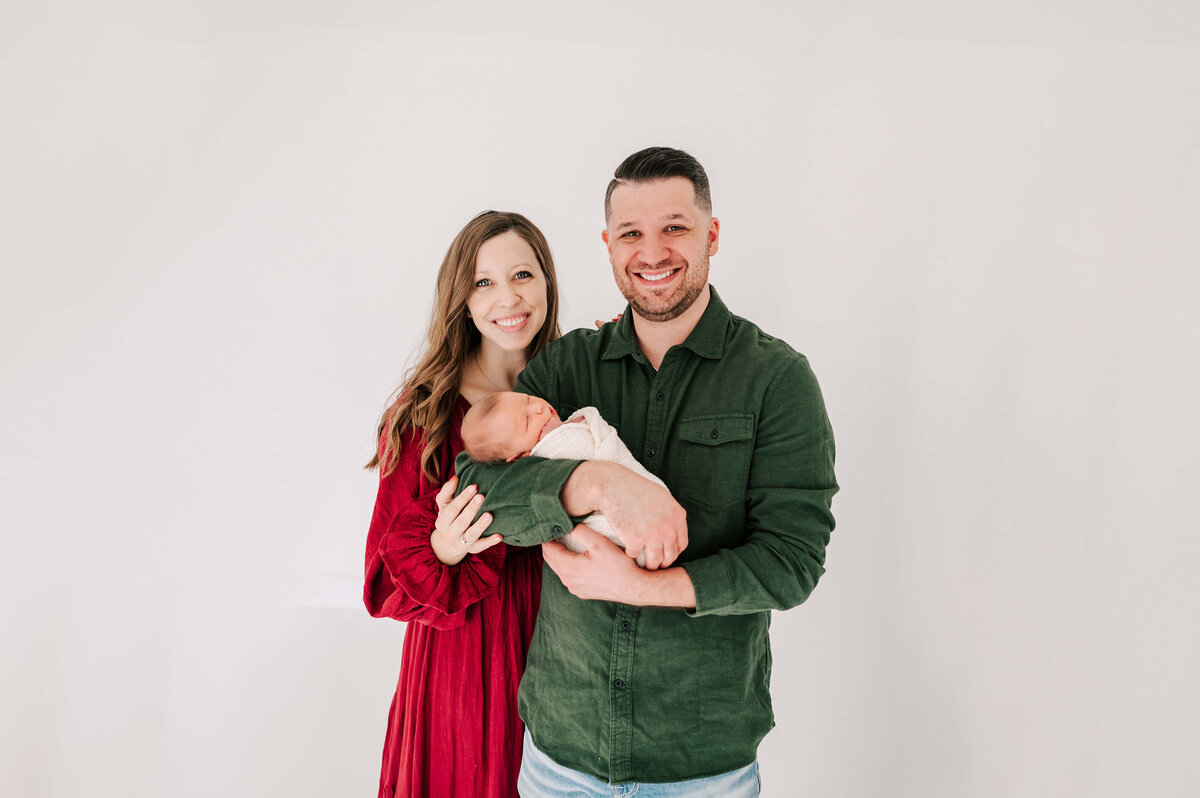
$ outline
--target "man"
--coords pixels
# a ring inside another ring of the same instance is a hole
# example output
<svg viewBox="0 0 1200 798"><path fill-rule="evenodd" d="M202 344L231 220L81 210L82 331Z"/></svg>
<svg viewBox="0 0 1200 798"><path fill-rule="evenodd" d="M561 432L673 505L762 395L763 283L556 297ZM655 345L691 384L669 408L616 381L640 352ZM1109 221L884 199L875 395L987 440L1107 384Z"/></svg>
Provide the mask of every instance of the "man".
<svg viewBox="0 0 1200 798"><path fill-rule="evenodd" d="M709 257L718 251L720 223L712 214L708 179L701 165L686 152L654 147L629 156L617 169L605 199L606 230L602 233L617 284L630 304L619 322L566 334L528 364L515 389L548 399L561 416L593 404L644 466L665 480L669 492L614 464L525 458L508 465L483 466L459 455L460 485L477 483L494 518L490 528L511 545L543 545L546 565L540 613L519 695L520 712L528 727L519 788L522 796L613 795L610 785L638 783L639 798L683 787L689 795L758 795L756 748L771 727L769 612L804 602L823 572L824 551L833 526L834 444L820 392L805 357L728 311L708 281ZM581 524L573 532L587 552L575 555L555 539L573 529L571 518L603 511L627 542L625 551ZM644 550L646 570L633 561Z"/></svg>

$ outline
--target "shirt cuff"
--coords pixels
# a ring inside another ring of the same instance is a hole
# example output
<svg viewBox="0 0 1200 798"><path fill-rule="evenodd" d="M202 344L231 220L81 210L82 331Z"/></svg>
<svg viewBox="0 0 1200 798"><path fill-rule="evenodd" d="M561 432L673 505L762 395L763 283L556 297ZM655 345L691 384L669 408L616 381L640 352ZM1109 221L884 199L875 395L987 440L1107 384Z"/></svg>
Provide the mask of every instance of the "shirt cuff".
<svg viewBox="0 0 1200 798"><path fill-rule="evenodd" d="M515 534L503 537L505 543L518 546L533 546L561 537L572 530L574 523L563 507L561 495L567 481L582 460L545 460L539 469L529 496L529 504L532 516L530 526Z"/></svg>
<svg viewBox="0 0 1200 798"><path fill-rule="evenodd" d="M682 566L692 581L696 599L696 607L685 611L691 617L728 614L727 610L735 604L736 598L730 574L719 553L680 565Z"/></svg>

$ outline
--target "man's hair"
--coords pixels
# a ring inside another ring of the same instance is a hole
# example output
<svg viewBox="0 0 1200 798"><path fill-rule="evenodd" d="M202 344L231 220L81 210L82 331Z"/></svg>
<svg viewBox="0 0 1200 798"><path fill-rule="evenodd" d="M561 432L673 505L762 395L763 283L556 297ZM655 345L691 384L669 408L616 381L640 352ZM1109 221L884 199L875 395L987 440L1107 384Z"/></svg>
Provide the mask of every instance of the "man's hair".
<svg viewBox="0 0 1200 798"><path fill-rule="evenodd" d="M615 188L623 183L634 183L681 177L688 179L693 185L696 205L711 215L712 205L709 181L704 168L693 156L680 150L666 147L650 147L630 155L615 170L613 180L608 184L604 202L605 222L611 217L611 197Z"/></svg>
<svg viewBox="0 0 1200 798"><path fill-rule="evenodd" d="M494 412L502 392L495 392L486 395L473 405L464 416L460 430L464 443L464 450L475 462L491 464L501 464L505 462L505 441L495 440L485 433L484 421Z"/></svg>

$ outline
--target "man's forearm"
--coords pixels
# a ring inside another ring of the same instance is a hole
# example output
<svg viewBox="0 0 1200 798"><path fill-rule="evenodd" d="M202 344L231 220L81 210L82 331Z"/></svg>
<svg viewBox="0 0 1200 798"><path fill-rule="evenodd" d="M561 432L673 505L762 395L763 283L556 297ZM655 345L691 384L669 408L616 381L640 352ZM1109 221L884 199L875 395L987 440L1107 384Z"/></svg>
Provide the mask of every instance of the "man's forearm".
<svg viewBox="0 0 1200 798"><path fill-rule="evenodd" d="M633 605L677 608L691 610L696 608L696 596L693 584L686 570L681 567L672 567L654 571L644 571L645 578L639 581L632 595L626 599L617 599Z"/></svg>
<svg viewBox="0 0 1200 798"><path fill-rule="evenodd" d="M607 487L612 481L616 470L624 470L622 466L604 461L584 461L574 470L563 487L561 498L564 509L571 517L582 517L601 510Z"/></svg>
<svg viewBox="0 0 1200 798"><path fill-rule="evenodd" d="M585 516L595 511L602 512L623 540L628 556L635 558L644 552L645 567L652 571L671 565L687 545L686 512L664 487L637 474L620 464L606 461L588 461L580 464L565 482L560 496L564 508L571 517Z"/></svg>

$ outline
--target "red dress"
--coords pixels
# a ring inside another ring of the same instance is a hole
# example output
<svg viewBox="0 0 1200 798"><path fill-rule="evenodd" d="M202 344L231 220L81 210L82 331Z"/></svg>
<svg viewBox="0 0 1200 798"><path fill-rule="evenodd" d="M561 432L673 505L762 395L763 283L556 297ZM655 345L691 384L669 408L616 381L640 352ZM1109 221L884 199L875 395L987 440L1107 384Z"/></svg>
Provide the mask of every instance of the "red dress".
<svg viewBox="0 0 1200 798"><path fill-rule="evenodd" d="M364 601L370 614L407 622L398 684L389 715L378 796L382 798L515 798L524 727L517 714L516 693L534 626L539 601L542 563L540 548L509 547L502 543L449 567L436 559L429 540L437 514L435 496L442 485L428 482L418 466L423 443L420 431L406 431L396 468L381 480L366 547ZM452 418L448 438L437 454L441 475L453 474L453 459L462 448L460 422L469 404L460 397Z"/></svg>

